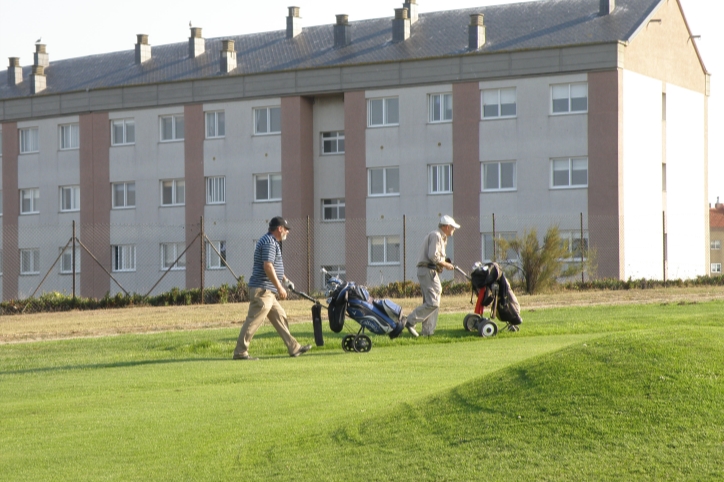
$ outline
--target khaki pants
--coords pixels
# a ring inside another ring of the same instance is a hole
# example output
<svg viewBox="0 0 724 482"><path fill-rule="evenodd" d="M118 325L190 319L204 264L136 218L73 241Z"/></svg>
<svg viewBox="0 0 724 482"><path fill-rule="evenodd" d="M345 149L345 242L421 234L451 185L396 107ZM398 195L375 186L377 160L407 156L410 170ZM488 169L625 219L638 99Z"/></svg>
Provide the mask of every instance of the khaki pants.
<svg viewBox="0 0 724 482"><path fill-rule="evenodd" d="M248 351L250 343L254 335L265 319L268 318L271 323L284 342L290 355L296 352L300 349L300 345L291 334L288 327L287 316L284 310L277 300L274 292L260 288L249 288L250 302L248 314L246 319L242 326L234 352L234 356L241 356L248 355Z"/></svg>
<svg viewBox="0 0 724 482"><path fill-rule="evenodd" d="M429 336L433 334L435 330L438 318L442 288L438 274L436 270L423 267L418 267L417 273L423 297L423 304L417 307L407 318L407 323L413 326L418 322L422 322L422 334Z"/></svg>

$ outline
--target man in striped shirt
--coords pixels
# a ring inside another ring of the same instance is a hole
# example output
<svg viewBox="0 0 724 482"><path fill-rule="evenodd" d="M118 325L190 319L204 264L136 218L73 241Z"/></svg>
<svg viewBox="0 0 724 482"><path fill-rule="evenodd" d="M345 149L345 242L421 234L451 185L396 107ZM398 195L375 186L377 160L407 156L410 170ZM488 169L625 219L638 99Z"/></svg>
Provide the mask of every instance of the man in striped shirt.
<svg viewBox="0 0 724 482"><path fill-rule="evenodd" d="M255 360L259 358L249 356L248 350L252 337L267 317L286 345L290 356L296 357L310 350L312 345L301 346L291 334L289 330L286 313L277 300L277 296L282 300L287 298L286 286L293 290L294 285L285 277L280 242L286 239L290 228L286 220L280 216L270 219L268 233L261 237L255 246L253 268L252 275L249 280L249 293L250 303L247 317L241 329L233 356L233 360Z"/></svg>

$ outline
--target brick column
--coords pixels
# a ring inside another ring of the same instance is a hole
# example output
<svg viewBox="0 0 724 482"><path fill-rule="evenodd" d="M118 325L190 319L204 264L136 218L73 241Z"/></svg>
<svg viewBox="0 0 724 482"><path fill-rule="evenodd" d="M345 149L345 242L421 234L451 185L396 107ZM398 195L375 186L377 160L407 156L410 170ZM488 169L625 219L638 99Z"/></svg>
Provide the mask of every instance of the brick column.
<svg viewBox="0 0 724 482"><path fill-rule="evenodd" d="M313 144L315 137L313 131L313 107L311 99L298 96L281 98L281 149L282 181L282 214L290 223L293 230L287 246L294 246L294 252L284 256L285 274L288 278L294 280L299 288L309 292L314 279L313 249L307 254L307 217L310 217L310 245L313 241L314 197L314 181Z"/></svg>
<svg viewBox="0 0 724 482"><path fill-rule="evenodd" d="M18 278L20 270L20 263L18 233L19 200L18 175L19 139L17 123L4 123L2 127L2 191L3 213L2 219L3 227L3 250L2 254L3 272L3 287L2 300L16 299L18 295Z"/></svg>
<svg viewBox="0 0 724 482"><path fill-rule="evenodd" d="M184 162L186 245L189 245L200 231L200 218L204 214L205 200L204 153L205 123L202 103L184 106ZM199 288L201 284L201 248L198 241L186 251L186 289Z"/></svg>
<svg viewBox="0 0 724 482"><path fill-rule="evenodd" d="M81 194L80 227L77 233L79 238L109 272L111 268L110 225L111 196L109 155L110 143L110 122L107 112L79 115L80 153L80 184ZM101 298L110 291L111 279L86 251L81 249L80 295L84 297Z"/></svg>
<svg viewBox="0 0 724 482"><path fill-rule="evenodd" d="M454 235L454 263L460 266L468 267L481 258L480 212L481 172L480 161L480 90L478 82L453 84L453 100L454 104L453 131L453 216L462 227Z"/></svg>
<svg viewBox="0 0 724 482"><path fill-rule="evenodd" d="M623 137L622 80L622 70L592 73L588 74L588 167L589 173L588 196L588 225L590 246L597 251L598 277L621 278L624 273L623 236L621 215L623 203L622 165L621 158Z"/></svg>
<svg viewBox="0 0 724 482"><path fill-rule="evenodd" d="M346 216L345 229L346 269L347 279L362 282L367 278L367 263L366 206L367 190L366 145L367 109L364 91L344 93L345 156L345 202Z"/></svg>

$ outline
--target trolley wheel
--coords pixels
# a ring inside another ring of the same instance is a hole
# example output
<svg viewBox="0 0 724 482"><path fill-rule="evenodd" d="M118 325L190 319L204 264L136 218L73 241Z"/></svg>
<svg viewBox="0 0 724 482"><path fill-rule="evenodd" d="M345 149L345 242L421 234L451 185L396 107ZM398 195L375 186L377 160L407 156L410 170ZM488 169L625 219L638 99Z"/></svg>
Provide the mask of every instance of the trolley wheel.
<svg viewBox="0 0 724 482"><path fill-rule="evenodd" d="M372 347L372 343L371 339L367 336L363 334L360 334L354 337L353 348L354 346L354 351L361 353L365 353L370 351Z"/></svg>
<svg viewBox="0 0 724 482"><path fill-rule="evenodd" d="M497 335L498 329L497 325L493 321L485 319L480 323L478 328L478 332L481 337L491 337Z"/></svg>
<svg viewBox="0 0 724 482"><path fill-rule="evenodd" d="M342 347L344 351L349 352L355 351L354 347L354 343L355 335L347 335L343 338L342 343Z"/></svg>
<svg viewBox="0 0 724 482"><path fill-rule="evenodd" d="M475 313L471 313L466 315L463 321L463 326L466 331L471 332L476 331L477 327L477 323L481 320L481 316Z"/></svg>

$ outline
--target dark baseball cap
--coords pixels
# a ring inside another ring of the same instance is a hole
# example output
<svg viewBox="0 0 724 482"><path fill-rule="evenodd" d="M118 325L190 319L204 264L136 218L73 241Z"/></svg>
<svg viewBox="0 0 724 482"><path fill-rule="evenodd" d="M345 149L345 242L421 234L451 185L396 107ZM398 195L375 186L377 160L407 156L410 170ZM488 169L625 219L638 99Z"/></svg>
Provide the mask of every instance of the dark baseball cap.
<svg viewBox="0 0 724 482"><path fill-rule="evenodd" d="M282 226L288 230L290 230L291 229L288 223L284 218L280 216L275 216L277 217L272 218L269 223L269 229L273 229L277 227Z"/></svg>

